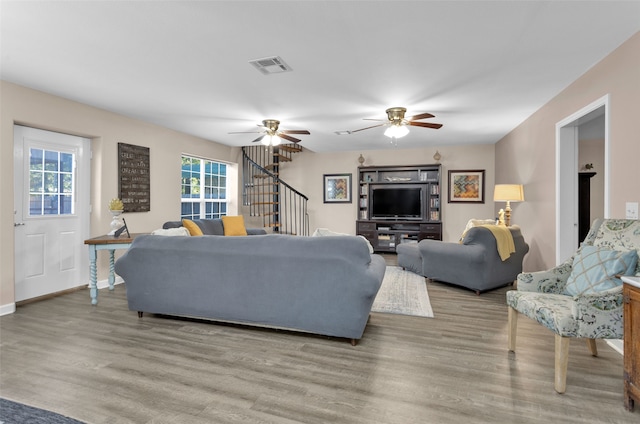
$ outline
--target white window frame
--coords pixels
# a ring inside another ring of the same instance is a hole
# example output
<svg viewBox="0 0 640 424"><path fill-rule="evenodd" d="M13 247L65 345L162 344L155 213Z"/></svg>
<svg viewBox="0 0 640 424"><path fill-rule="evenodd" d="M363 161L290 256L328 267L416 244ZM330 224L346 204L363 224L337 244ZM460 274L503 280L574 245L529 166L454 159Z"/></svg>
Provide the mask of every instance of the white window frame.
<svg viewBox="0 0 640 424"><path fill-rule="evenodd" d="M203 219L218 218L229 214L229 208L231 188L229 174L231 167L229 163L182 153L181 158L181 162L185 159L200 161L200 167L198 181L199 185L189 185L189 187L198 189L198 197L182 197L184 195L183 190L185 186L184 182L183 165L181 164L181 218L194 219ZM199 208L198 215L191 214L183 214L183 204L198 204ZM208 176L224 177L225 181L224 185L219 184L208 186L205 185ZM206 171L206 163L210 163L219 167L224 167L225 173L209 174ZM207 197L207 189L214 190L224 188L224 193L222 197L215 198ZM212 205L211 211L207 213L207 205ZM217 204L217 212L214 206Z"/></svg>

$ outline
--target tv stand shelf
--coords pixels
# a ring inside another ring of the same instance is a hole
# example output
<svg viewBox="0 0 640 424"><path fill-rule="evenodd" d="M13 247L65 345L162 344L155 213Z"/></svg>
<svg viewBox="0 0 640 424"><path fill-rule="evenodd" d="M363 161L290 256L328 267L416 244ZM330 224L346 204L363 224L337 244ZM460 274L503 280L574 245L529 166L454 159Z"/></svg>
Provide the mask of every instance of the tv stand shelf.
<svg viewBox="0 0 640 424"><path fill-rule="evenodd" d="M356 222L356 233L365 237L371 244L375 251L390 252L395 252L396 246L403 243L428 239L441 240L442 236L441 223L433 223L425 221L416 222L414 221L364 221L360 220Z"/></svg>
<svg viewBox="0 0 640 424"><path fill-rule="evenodd" d="M368 239L376 251L395 252L395 247L402 243L427 239L442 240L442 228L440 204L440 164L431 165L396 166L358 167L359 192L358 218L356 222L356 234L361 235Z"/></svg>

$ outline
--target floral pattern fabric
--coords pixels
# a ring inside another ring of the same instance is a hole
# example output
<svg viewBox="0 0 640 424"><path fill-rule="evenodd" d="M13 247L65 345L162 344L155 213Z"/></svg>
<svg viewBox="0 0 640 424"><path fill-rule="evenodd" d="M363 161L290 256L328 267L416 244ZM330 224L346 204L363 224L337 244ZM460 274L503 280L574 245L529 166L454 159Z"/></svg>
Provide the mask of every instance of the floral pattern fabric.
<svg viewBox="0 0 640 424"><path fill-rule="evenodd" d="M565 295L565 288L568 278L571 273L574 256L564 262L551 270L518 274L517 279L517 290L508 291L506 297L508 306L543 325L561 336L570 337L622 339L623 335L622 313L623 309L622 285L605 291L585 295L573 296ZM640 254L640 220L605 219L600 219L595 221L577 253L585 246L596 246L616 250L636 250ZM635 275L640 276L640 260L635 270Z"/></svg>

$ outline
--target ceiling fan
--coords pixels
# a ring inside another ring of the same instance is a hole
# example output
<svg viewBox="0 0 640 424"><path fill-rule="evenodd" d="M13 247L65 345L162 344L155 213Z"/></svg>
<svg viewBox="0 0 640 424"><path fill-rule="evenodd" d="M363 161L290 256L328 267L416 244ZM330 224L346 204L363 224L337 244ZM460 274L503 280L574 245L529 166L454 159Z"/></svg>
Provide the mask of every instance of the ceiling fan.
<svg viewBox="0 0 640 424"><path fill-rule="evenodd" d="M415 126L436 129L442 128L442 124L422 122L417 122L420 120L436 117L432 114L428 113L422 113L405 119L406 108L402 107L393 107L386 110L388 121L383 123L355 130L351 131L352 133L382 126L389 126L385 131L385 136L392 138L399 138L403 137L409 133L408 126ZM383 121L379 119L366 119L364 120Z"/></svg>
<svg viewBox="0 0 640 424"><path fill-rule="evenodd" d="M295 143L298 143L302 140L290 136L290 134L295 134L308 135L311 133L307 130L278 130L280 121L271 119L262 120L262 125L257 126L264 129L261 131L235 132L231 132L228 134L258 133L262 133L263 134L251 142L262 142L262 144L269 146L276 146L280 144L282 139Z"/></svg>

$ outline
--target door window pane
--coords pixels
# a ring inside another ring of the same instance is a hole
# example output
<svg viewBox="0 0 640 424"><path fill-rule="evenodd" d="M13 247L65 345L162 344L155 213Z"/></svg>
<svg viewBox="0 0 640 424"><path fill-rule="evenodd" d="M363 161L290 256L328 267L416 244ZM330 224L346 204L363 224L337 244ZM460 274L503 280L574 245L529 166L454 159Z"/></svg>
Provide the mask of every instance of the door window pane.
<svg viewBox="0 0 640 424"><path fill-rule="evenodd" d="M42 170L43 168L43 150L39 149L31 149L30 154L30 169L33 170Z"/></svg>
<svg viewBox="0 0 640 424"><path fill-rule="evenodd" d="M46 170L53 171L58 171L59 167L58 168L59 160L59 156L58 152L49 151L45 151L44 165Z"/></svg>
<svg viewBox="0 0 640 424"><path fill-rule="evenodd" d="M61 165L60 168L62 172L72 172L73 164L73 154L65 153L61 153L60 156L60 161Z"/></svg>
<svg viewBox="0 0 640 424"><path fill-rule="evenodd" d="M75 155L70 153L30 148L29 192L29 216L54 215L70 215L74 213L74 165Z"/></svg>

